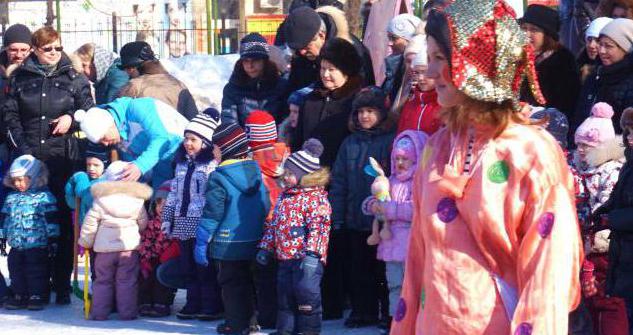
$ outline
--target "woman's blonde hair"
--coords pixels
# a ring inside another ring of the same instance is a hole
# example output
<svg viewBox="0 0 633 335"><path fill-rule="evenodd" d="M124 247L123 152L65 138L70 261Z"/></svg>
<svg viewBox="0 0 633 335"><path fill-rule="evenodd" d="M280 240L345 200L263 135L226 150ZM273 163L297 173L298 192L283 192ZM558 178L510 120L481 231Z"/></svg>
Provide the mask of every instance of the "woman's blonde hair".
<svg viewBox="0 0 633 335"><path fill-rule="evenodd" d="M95 48L95 44L93 43L86 43L78 48L75 52L76 55L83 61L88 61L92 62L92 61L94 57Z"/></svg>

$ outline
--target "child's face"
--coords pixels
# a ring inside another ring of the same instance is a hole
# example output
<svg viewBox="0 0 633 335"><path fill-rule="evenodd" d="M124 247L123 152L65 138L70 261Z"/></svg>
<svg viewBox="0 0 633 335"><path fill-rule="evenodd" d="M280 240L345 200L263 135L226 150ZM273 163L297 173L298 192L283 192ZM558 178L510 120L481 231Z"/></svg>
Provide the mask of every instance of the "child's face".
<svg viewBox="0 0 633 335"><path fill-rule="evenodd" d="M577 149L578 157L584 162L586 158L586 156L591 147L591 146L588 145L583 143L577 143Z"/></svg>
<svg viewBox="0 0 633 335"><path fill-rule="evenodd" d="M378 124L380 116L380 112L376 108L368 107L362 107L358 109L358 121L362 129L372 129Z"/></svg>
<svg viewBox="0 0 633 335"><path fill-rule="evenodd" d="M99 159L94 157L90 157L86 159L86 172L88 175L90 179L95 179L101 177L104 171L104 166L103 162Z"/></svg>
<svg viewBox="0 0 633 335"><path fill-rule="evenodd" d="M183 143L183 146L188 156L195 156L201 151L203 144L202 139L199 137L191 133L186 133L185 136Z"/></svg>
<svg viewBox="0 0 633 335"><path fill-rule="evenodd" d="M284 172L281 178L284 187L287 188L295 187L298 183L297 176L288 169L284 169Z"/></svg>
<svg viewBox="0 0 633 335"><path fill-rule="evenodd" d="M13 177L12 180L13 185L16 190L20 192L24 192L28 190L31 182L30 178L26 176L22 176L20 177Z"/></svg>
<svg viewBox="0 0 633 335"><path fill-rule="evenodd" d="M290 121L290 125L291 127L296 128L298 121L298 116L300 108L300 106L294 104L290 104L289 106L289 110L290 114L289 115Z"/></svg>
<svg viewBox="0 0 633 335"><path fill-rule="evenodd" d="M425 75L427 70L427 65L418 65L413 68L411 74L412 79L416 84L419 90L423 91L429 91L435 89L435 83L433 79L429 78Z"/></svg>
<svg viewBox="0 0 633 335"><path fill-rule="evenodd" d="M413 165L414 162L407 156L403 154L398 153L395 157L395 162L396 174L399 175L406 174L410 170Z"/></svg>
<svg viewBox="0 0 633 335"><path fill-rule="evenodd" d="M162 213L165 202L165 198L157 198L155 201L155 208L156 216L160 218L161 216L162 218Z"/></svg>

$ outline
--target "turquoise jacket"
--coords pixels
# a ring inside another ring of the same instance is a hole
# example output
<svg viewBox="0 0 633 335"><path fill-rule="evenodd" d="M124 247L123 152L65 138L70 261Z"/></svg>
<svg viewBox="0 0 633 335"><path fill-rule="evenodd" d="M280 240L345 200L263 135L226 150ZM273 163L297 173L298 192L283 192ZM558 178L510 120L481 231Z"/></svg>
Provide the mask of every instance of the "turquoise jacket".
<svg viewBox="0 0 633 335"><path fill-rule="evenodd" d="M175 109L159 100L152 98L139 98L121 97L110 103L99 106L110 112L114 119L121 138L118 148L122 160L133 162L140 170L144 174L152 171L152 185L158 185L173 176L172 159L183 138L184 130L189 121L179 113Z"/></svg>
<svg viewBox="0 0 633 335"><path fill-rule="evenodd" d="M249 160L231 160L218 166L215 171L210 174L205 197L206 201L199 227L205 231L205 235L210 236L209 250L210 258L221 260L253 260L257 251L257 245L262 238L265 219L269 211L270 205L269 195L261 176L261 172L256 162ZM205 238L198 232L198 239Z"/></svg>
<svg viewBox="0 0 633 335"><path fill-rule="evenodd" d="M90 209L92 206L93 198L89 188L96 183L102 181L102 178L90 179L86 172L77 172L69 179L65 186L65 201L70 208L76 210L76 198L80 198L79 219L80 226L83 222L85 215Z"/></svg>

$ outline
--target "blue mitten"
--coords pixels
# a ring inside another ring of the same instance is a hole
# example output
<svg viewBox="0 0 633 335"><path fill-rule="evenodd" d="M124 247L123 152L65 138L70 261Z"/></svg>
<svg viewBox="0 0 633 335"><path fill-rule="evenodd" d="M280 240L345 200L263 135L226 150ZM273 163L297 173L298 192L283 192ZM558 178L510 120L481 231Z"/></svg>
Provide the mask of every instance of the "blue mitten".
<svg viewBox="0 0 633 335"><path fill-rule="evenodd" d="M196 233L196 242L194 248L194 259L197 264L204 266L209 266L208 256L207 258L208 245L211 240L211 237L208 231L198 226Z"/></svg>

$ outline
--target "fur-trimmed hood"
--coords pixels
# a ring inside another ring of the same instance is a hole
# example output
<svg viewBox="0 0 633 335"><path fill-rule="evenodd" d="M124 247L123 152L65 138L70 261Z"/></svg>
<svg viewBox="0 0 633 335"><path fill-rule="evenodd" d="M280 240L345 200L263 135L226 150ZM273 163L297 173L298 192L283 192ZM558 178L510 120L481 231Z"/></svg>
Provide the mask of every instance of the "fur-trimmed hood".
<svg viewBox="0 0 633 335"><path fill-rule="evenodd" d="M327 39L331 38L336 37L344 39L353 44L352 38L350 34L348 22L343 11L333 6L324 6L316 9L316 12L320 14L322 17L326 16L324 19L327 28L328 34ZM331 26L333 23L334 27Z"/></svg>
<svg viewBox="0 0 633 335"><path fill-rule="evenodd" d="M608 141L597 147L589 148L585 158L585 164L581 163L577 150L574 154L574 161L577 167L587 166L585 170L589 170L597 168L607 162L614 161L624 160L624 152L625 148L623 144L622 136L617 136L613 139Z"/></svg>
<svg viewBox="0 0 633 335"><path fill-rule="evenodd" d="M309 174L303 176L299 185L304 188L313 187L324 187L329 184L330 178L330 173L329 168L325 167Z"/></svg>
<svg viewBox="0 0 633 335"><path fill-rule="evenodd" d="M123 181L105 181L103 182L97 183L91 187L91 194L95 200L101 198L116 194L125 195L129 197L138 198L144 200L150 199L152 194L152 188L145 184L137 182Z"/></svg>

